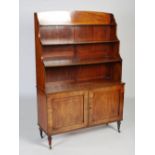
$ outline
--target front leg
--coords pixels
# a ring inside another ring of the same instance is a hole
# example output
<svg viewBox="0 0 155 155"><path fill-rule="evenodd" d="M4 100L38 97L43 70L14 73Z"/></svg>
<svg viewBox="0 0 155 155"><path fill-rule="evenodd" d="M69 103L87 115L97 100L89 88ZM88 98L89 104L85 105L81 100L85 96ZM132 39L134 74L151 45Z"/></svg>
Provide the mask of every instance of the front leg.
<svg viewBox="0 0 155 155"><path fill-rule="evenodd" d="M52 143L51 145L52 141L52 137L50 136L48 136L48 138L49 148L52 149Z"/></svg>
<svg viewBox="0 0 155 155"><path fill-rule="evenodd" d="M39 128L40 133L40 137L43 138L43 132L41 128Z"/></svg>
<svg viewBox="0 0 155 155"><path fill-rule="evenodd" d="M117 128L119 133L120 133L120 129L121 121L117 121Z"/></svg>

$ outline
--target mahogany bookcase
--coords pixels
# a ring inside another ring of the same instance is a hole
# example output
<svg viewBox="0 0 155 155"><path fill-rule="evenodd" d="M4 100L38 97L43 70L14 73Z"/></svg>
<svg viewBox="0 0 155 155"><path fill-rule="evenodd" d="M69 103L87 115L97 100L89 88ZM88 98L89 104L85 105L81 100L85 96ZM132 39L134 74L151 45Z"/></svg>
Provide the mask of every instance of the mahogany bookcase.
<svg viewBox="0 0 155 155"><path fill-rule="evenodd" d="M51 148L52 135L66 132L74 130L103 124L107 124L111 122L117 122L118 132L120 132L120 124L123 117L124 84L121 80L122 68L122 60L119 53L119 41L116 35L116 24L113 14L108 13L89 11L74 11L70 12L64 11L52 11L50 12L42 12L34 13L35 31L36 64L37 96L38 118L38 122L41 138L43 138L43 131L48 137L49 147Z"/></svg>

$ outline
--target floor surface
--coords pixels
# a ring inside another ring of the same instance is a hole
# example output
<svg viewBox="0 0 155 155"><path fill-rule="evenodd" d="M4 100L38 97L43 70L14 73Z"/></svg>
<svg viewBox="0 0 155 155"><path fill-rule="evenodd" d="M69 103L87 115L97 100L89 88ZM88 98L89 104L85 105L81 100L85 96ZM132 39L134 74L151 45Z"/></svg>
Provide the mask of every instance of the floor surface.
<svg viewBox="0 0 155 155"><path fill-rule="evenodd" d="M19 140L20 144L19 149L20 147L19 154L22 155L78 155L134 155L134 148L135 130L134 115L135 114L134 107L135 107L134 103L134 99L125 99L124 110L124 119L121 125L121 133L118 133L116 129L117 129L116 123L112 123L107 126L103 125L97 127L93 127L88 129L83 129L76 131L58 135L53 136L53 149L51 150L48 149L48 141L45 135L43 140L40 137L37 124L37 109L36 102L35 98L29 97L20 97L20 136Z"/></svg>

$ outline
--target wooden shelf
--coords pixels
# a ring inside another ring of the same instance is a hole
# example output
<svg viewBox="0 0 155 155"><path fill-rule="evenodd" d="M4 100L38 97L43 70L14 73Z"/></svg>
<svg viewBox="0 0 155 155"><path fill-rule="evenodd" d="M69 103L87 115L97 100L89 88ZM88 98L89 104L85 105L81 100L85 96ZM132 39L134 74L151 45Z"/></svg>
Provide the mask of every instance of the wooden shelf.
<svg viewBox="0 0 155 155"><path fill-rule="evenodd" d="M82 61L67 59L43 59L43 63L45 67L57 67L68 66L72 66L85 65L96 64L107 63L118 62L122 61L121 58L114 59L112 58L103 58L105 59L101 58L103 59L99 59L93 60L95 59L91 60L80 60Z"/></svg>
<svg viewBox="0 0 155 155"><path fill-rule="evenodd" d="M112 43L119 42L119 40L115 40L103 41L91 41L83 42L79 42L67 41L69 42L65 41L54 41L51 39L46 40L48 39L44 40L46 39L44 39L41 39L41 44L45 46L54 45L76 45L81 44L79 45L86 44L103 44Z"/></svg>
<svg viewBox="0 0 155 155"><path fill-rule="evenodd" d="M46 83L45 88L46 93L50 94L51 93L55 93L69 91L85 90L91 89L103 87L109 86L117 84L123 84L120 82L114 82L106 80L102 80L104 79L100 80L94 80L83 82L63 82L65 81L59 82L61 81L57 82L50 82Z"/></svg>

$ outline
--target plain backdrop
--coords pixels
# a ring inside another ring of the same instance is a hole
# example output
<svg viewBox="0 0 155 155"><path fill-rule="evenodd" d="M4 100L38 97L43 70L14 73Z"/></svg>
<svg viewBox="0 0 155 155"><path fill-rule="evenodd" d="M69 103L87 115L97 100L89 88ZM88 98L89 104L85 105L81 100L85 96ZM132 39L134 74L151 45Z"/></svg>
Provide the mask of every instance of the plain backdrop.
<svg viewBox="0 0 155 155"><path fill-rule="evenodd" d="M142 0L136 0L136 155L150 155L155 154L154 144L155 134L155 125L154 121L155 115L154 108L155 110L155 99L154 95L155 81L155 74L154 70L155 62L154 60L155 56L154 35L155 37L155 22L154 18L155 12L154 8L155 4L155 0L140 1ZM19 154L18 125L18 87L19 83L18 78L18 38L19 34L18 29L18 0L10 1L11 0L0 1L0 11L1 27L0 31L1 37L0 36L1 48L1 59L0 63L1 71L0 81L1 89L0 88L1 100L0 118L1 126L1 144L0 154L4 154L8 155L13 154ZM35 0L27 1L27 4L21 1L20 9L20 23L20 33L20 94L26 94L25 88L22 83L28 83L27 92L34 92L28 94L34 95L35 89L30 90L31 86L35 80L28 77L32 72L32 66L28 64L33 62L33 54L31 58L30 55L33 50L27 51L23 49L27 46L23 44L32 45L33 38L26 39L26 43L22 43L21 36L23 40L26 35L32 37L31 29L33 29L30 25L32 18L30 9L34 3L36 9L40 8L43 10L45 5L49 8L59 7L57 2L49 1L51 5L45 4L47 0ZM101 10L105 9L113 11L118 15L121 16L119 12L117 13L118 9L122 10L122 17L133 8L133 1L131 0L102 1L98 7L96 6L99 1L95 0L91 0L85 5L80 7L94 8L95 7ZM34 100L27 106L30 111L26 112L24 107L30 102L26 100L23 101L24 106L20 113L28 121L23 121L23 118L21 118L20 126L25 130L22 132L28 131L32 134L24 136L28 139L31 137L34 138L34 132L36 132L29 129L30 125L34 126L29 118L33 119L36 114L32 115L36 104ZM123 56L126 69L130 69L129 78L124 74L125 70L123 67L123 77L125 75L128 88L133 88L131 80L130 75L134 65L129 62L126 58L134 58L132 48L130 47L133 37L126 37L124 33L124 38L129 38L125 40L129 42L127 47L130 49L128 53L121 50ZM39 146L34 150L39 150L42 155L53 154L55 154L47 149L47 141L46 143L46 147L40 147L40 138L37 133L36 133L38 138L36 141ZM22 155L26 154L35 154L28 145L28 147L23 146L24 148L20 154ZM112 155L116 155L115 149L116 145L111 145L108 149ZM79 3L83 4L86 2L79 0L74 0L70 3L76 8L74 3ZM116 140L114 144L117 144L124 150L124 141L121 145L117 143L121 134L118 138L115 134ZM133 29L133 22L129 22L129 26L125 23L124 29L129 28ZM126 22L127 20L132 21L133 14L131 11L131 16L127 16L130 20L126 18L120 21ZM128 151L124 151L123 154L119 152L119 155L132 155ZM63 151L59 145L55 147L57 151ZM87 145L85 143L91 139L84 140L81 145ZM100 138L104 140L103 135L101 136L97 133L98 139ZM98 143L90 141L92 148L94 147L94 143L98 144ZM26 74L22 76L21 70L24 69ZM123 31L120 26L122 23L119 22L119 31ZM62 1L61 0L60 6L69 8L67 5L61 5ZM31 30L28 34L21 33L21 32L27 31ZM130 100L129 104L125 101L125 106L128 105L132 105ZM130 112L130 116L132 116L131 110L127 107L127 111ZM10 143L8 143L7 135L11 132L9 136ZM77 136L73 135L72 142L74 141ZM112 6L112 5L118 6L116 10ZM110 155L107 153L99 152L101 154ZM51 4L53 3L57 3L57 5L53 6ZM26 19L21 20L24 16L25 13ZM100 154L97 152L92 152L92 154ZM48 151L48 153L43 152L43 149ZM27 65L31 67L24 67L24 63L25 61L25 66ZM126 31L129 36L134 36L132 35ZM105 133L107 129L105 126L104 132ZM127 131L128 135L130 135L130 131ZM104 142L102 140L104 148L105 149ZM74 148L72 154L75 154ZM117 15L117 23L119 17ZM144 125L146 121L148 125ZM98 146L96 149L100 151ZM30 115L27 119L27 117L30 112ZM68 144L68 149L69 147L70 141ZM23 111L26 113L23 115ZM124 114L127 114L125 110ZM108 127L108 133L110 131ZM80 154L77 150L78 155ZM60 155L65 153L62 152ZM34 142L32 144L34 147ZM124 43L123 45L125 50ZM124 121L126 121L125 117Z"/></svg>
<svg viewBox="0 0 155 155"><path fill-rule="evenodd" d="M19 128L20 132L20 154L24 155L31 154L51 154L55 155L66 154L90 154L94 155L95 153L99 154L114 155L133 155L134 153L134 82L134 41L134 0L20 0L20 29L19 33L20 41L20 49L19 47L20 55L20 73L20 105L19 103L20 111L20 124ZM52 152L48 150L47 137L45 137L42 141L39 136L37 123L36 94L36 86L35 63L34 33L34 20L33 13L39 11L48 11L51 10L87 10L109 12L114 14L116 21L118 25L117 27L118 37L120 41L120 54L123 60L122 81L126 83L125 90L125 95L124 118L121 128L122 132L119 135L116 130L116 123L111 123L108 127L102 126L98 127L84 130L80 130L77 132L70 132L67 134L55 136L53 138L53 144L54 148Z"/></svg>
<svg viewBox="0 0 155 155"><path fill-rule="evenodd" d="M126 83L125 92L125 97L130 98L134 98L134 68L134 41L135 43L134 36L134 0L20 0L20 34L20 49L19 47L20 55L20 66L19 70L20 76L20 96L36 96L36 88L35 65L35 59L34 36L34 20L33 13L38 11L61 10L88 10L108 12L113 13L115 17L116 21L118 25L117 30L118 37L120 41L120 52L123 62L122 81Z"/></svg>

